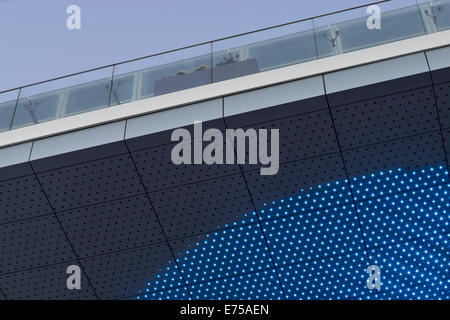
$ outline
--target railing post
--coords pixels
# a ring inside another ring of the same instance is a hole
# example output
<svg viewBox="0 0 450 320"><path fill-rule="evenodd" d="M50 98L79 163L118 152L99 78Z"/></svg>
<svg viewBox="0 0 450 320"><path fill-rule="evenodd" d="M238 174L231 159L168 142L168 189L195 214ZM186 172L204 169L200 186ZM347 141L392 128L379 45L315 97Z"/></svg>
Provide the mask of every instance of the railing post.
<svg viewBox="0 0 450 320"><path fill-rule="evenodd" d="M318 45L316 32L316 28L314 23L314 19L315 18L311 19L312 25L312 29L314 41L316 54L316 57L318 60L319 56Z"/></svg>
<svg viewBox="0 0 450 320"><path fill-rule="evenodd" d="M21 93L22 88L19 88L19 89L15 105L14 112L12 116L10 125L9 130L13 130L12 129L14 123L14 120L15 118L18 105Z"/></svg>
<svg viewBox="0 0 450 320"><path fill-rule="evenodd" d="M213 57L213 43L215 42L211 41L210 44L210 66L211 72L210 79L210 83L211 83L215 82L213 80L213 67L214 69L213 62L214 64Z"/></svg>
<svg viewBox="0 0 450 320"><path fill-rule="evenodd" d="M111 77L110 83L110 87L109 98L107 107L110 107L111 105L111 98L113 89L114 81L113 83L114 78L115 68L116 65L113 65Z"/></svg>

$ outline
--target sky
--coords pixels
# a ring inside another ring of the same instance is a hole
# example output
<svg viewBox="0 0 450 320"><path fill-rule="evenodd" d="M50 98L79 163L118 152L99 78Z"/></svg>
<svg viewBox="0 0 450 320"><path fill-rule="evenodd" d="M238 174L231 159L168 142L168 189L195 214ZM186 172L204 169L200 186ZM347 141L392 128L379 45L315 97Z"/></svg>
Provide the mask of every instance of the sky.
<svg viewBox="0 0 450 320"><path fill-rule="evenodd" d="M0 0L0 91L6 90L35 82L172 49L248 31L310 17L373 2L372 0L180 0ZM78 5L81 10L81 30L69 30L65 24L69 15L65 10L71 5Z"/></svg>

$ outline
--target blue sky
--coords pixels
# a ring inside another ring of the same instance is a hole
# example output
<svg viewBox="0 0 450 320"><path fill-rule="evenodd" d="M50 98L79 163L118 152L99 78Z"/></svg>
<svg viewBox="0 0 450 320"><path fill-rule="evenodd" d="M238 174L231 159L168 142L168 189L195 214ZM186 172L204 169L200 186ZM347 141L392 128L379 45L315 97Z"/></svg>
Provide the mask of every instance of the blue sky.
<svg viewBox="0 0 450 320"><path fill-rule="evenodd" d="M0 91L59 76L183 46L252 30L373 2L373 0L322 0L318 1L304 0L168 0L160 1L144 0L0 0L0 34L1 38L0 79ZM81 30L69 30L66 26L67 17L66 8L73 3L81 8Z"/></svg>

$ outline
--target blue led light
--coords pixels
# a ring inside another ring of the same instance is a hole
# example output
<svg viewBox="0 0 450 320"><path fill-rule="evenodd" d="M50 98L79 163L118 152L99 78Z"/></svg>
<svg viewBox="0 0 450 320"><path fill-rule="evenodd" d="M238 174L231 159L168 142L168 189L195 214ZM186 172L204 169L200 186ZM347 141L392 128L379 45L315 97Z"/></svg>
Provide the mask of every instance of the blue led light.
<svg viewBox="0 0 450 320"><path fill-rule="evenodd" d="M272 267L268 251L264 241L264 238L258 224L252 224L235 228L219 231L207 236L201 245L197 243L194 250L187 252L183 258L177 260L187 284L191 284L199 282L204 282L216 279L234 276L246 273L259 271L268 269Z"/></svg>
<svg viewBox="0 0 450 320"><path fill-rule="evenodd" d="M448 185L435 185L435 186L387 196L365 201L358 203L358 212L363 229L364 234L368 247L381 246L392 244L422 237L427 237L444 233L449 232L449 214L450 212L449 189Z"/></svg>
<svg viewBox="0 0 450 320"><path fill-rule="evenodd" d="M305 261L342 254L349 252L364 250L364 244L359 230L358 221L352 205L325 209L297 215L266 221L263 224L263 229L274 257L276 266L299 263Z"/></svg>
<svg viewBox="0 0 450 320"><path fill-rule="evenodd" d="M274 270L266 270L266 271L242 275L238 276L195 285L190 288L194 299L211 300L230 300L234 299L251 300L264 300L271 299L273 300L282 299L283 294L279 285L276 274Z"/></svg>
<svg viewBox="0 0 450 320"><path fill-rule="evenodd" d="M309 261L301 264L286 266L279 268L281 280L285 286L286 298L291 300L340 299L367 299L376 298L376 293L367 289L365 284L368 276L365 272L368 265L367 255L363 252L358 252L325 259Z"/></svg>
<svg viewBox="0 0 450 320"><path fill-rule="evenodd" d="M450 299L450 292L449 288L450 280L449 273L450 253L449 240L450 234L448 234L424 238L413 241L370 250L370 257L374 264L379 265L384 276L382 280L382 288L380 291L380 298L387 299L442 299L446 300Z"/></svg>
<svg viewBox="0 0 450 320"><path fill-rule="evenodd" d="M336 182L312 187L307 190L302 189L297 195L286 199L281 199L278 201L273 201L270 205L264 204L264 208L259 212L259 216L262 220L271 219L294 214L308 212L346 204L352 204L351 193L347 183L343 181L338 181Z"/></svg>
<svg viewBox="0 0 450 320"><path fill-rule="evenodd" d="M443 165L411 171L399 169L384 171L353 178L349 182L344 180L320 185L299 191L296 195L265 204L262 210L245 215L246 220L225 226L226 229L203 236L173 263L148 283L146 288L139 293L138 299L364 299L449 299L449 237L450 187L448 180L448 172ZM382 290L370 290L366 288L367 268L372 263L382 268ZM189 287L184 287L181 274Z"/></svg>

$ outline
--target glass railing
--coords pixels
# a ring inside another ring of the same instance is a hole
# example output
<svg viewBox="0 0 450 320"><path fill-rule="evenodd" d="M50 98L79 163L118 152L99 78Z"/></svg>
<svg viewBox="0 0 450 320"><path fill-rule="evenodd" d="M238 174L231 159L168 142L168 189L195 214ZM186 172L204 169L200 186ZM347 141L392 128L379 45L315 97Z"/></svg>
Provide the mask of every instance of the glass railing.
<svg viewBox="0 0 450 320"><path fill-rule="evenodd" d="M380 8L381 20L380 28L368 28L368 18L374 11L368 10L368 5L243 34L116 64L60 78L6 91L0 93L0 132L31 125L97 109L110 107L129 102L200 86L291 65L370 47L386 43L450 29L450 0L427 1L417 0L393 0L375 3Z"/></svg>

